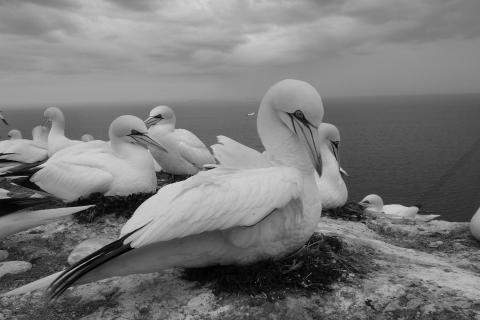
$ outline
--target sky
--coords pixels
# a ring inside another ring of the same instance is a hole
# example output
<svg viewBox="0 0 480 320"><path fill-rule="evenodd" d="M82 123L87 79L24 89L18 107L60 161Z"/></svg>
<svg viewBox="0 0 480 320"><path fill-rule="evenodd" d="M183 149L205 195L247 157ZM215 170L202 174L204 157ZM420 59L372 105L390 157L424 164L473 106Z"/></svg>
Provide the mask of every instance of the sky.
<svg viewBox="0 0 480 320"><path fill-rule="evenodd" d="M76 103L130 101L259 99L272 84L284 78L295 78L311 82L323 96L381 95L479 92L480 74L480 0L474 0L225 0L159 0L0 0L0 105L38 105L48 103Z"/></svg>

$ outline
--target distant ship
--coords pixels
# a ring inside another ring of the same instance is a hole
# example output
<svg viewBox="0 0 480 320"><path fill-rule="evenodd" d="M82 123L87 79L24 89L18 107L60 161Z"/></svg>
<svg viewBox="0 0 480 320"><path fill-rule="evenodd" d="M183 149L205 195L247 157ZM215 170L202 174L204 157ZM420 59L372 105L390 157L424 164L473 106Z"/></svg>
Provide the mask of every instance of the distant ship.
<svg viewBox="0 0 480 320"><path fill-rule="evenodd" d="M246 115L250 116L254 116L255 114L255 112L251 112L253 113L249 113Z"/></svg>

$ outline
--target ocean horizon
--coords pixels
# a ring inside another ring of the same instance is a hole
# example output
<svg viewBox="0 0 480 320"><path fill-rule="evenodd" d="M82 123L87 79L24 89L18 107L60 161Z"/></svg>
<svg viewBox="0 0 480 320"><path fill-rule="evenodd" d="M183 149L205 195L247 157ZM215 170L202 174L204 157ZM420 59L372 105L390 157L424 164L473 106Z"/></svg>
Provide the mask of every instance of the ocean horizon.
<svg viewBox="0 0 480 320"><path fill-rule="evenodd" d="M351 175L345 179L349 190L349 201L358 201L368 194L375 193L381 195L386 204L397 203L408 205L421 204L423 212L441 214L440 219L452 221L468 221L480 204L480 94L442 94L438 95L408 95L365 97L340 97L324 98L325 113L324 122L335 124L341 132L340 156L341 166ZM116 117L123 114L133 114L145 120L152 107L161 104L171 105L177 115L177 127L191 130L208 145L215 143L217 135L225 135L258 150L263 150L256 129L256 116L247 115L257 111L259 103L255 98L244 101L207 101L203 100L143 102L64 104L48 104L62 108L66 118L66 136L78 140L82 134L89 133L100 139L107 139L109 123ZM31 127L42 123L45 105L29 105L21 107L3 107L4 113L10 123L10 127L0 126L0 135L3 139L10 128L19 128L27 138L31 138Z"/></svg>

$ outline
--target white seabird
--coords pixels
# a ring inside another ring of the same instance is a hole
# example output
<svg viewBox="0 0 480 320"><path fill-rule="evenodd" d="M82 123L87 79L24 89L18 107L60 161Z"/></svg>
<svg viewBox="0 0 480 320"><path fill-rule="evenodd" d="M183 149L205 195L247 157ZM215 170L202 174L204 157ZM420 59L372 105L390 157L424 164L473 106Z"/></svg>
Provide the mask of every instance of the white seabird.
<svg viewBox="0 0 480 320"><path fill-rule="evenodd" d="M41 189L66 202L70 202L97 192L108 196L119 195L123 196L138 193L148 193L156 191L156 178L151 157L146 148L147 145L153 145L163 150L161 145L152 140L146 133L147 129L142 120L134 116L126 115L116 118L111 124L109 130L110 142L98 141L85 142L80 145L61 150L50 158L44 163L33 169L34 173L29 181Z"/></svg>
<svg viewBox="0 0 480 320"><path fill-rule="evenodd" d="M319 150L322 161L322 167L321 176L315 171L315 178L322 201L322 209L331 209L343 206L347 200L348 192L341 175L347 173L339 166L339 149L340 135L338 129L332 125L327 123L323 123L318 127L318 132L320 137ZM268 152L261 153L234 140L224 136L218 136L218 143L211 146L215 157L221 165L234 168L268 167L276 163L275 156Z"/></svg>
<svg viewBox="0 0 480 320"><path fill-rule="evenodd" d="M81 137L81 141L86 142L92 141L96 139L92 136L94 135L88 134L83 134Z"/></svg>
<svg viewBox="0 0 480 320"><path fill-rule="evenodd" d="M473 236L474 237L478 240L480 241L480 207L479 207L476 212L473 216L470 222L469 227L470 225L470 230Z"/></svg>
<svg viewBox="0 0 480 320"><path fill-rule="evenodd" d="M337 127L328 123L322 123L319 127L318 131L323 143L320 144L320 151L322 158L322 173L320 177L317 173L315 177L320 194L322 198L322 205L323 209L333 209L341 207L346 203L348 196L348 191L344 181L341 175L349 175L340 166L339 154L340 134Z"/></svg>
<svg viewBox="0 0 480 320"><path fill-rule="evenodd" d="M372 214L376 214L381 213L385 214L393 218L406 218L419 220L424 221L429 221L435 219L441 215L418 215L419 207L413 206L408 207L398 204L384 205L381 197L375 194L370 194L360 201L359 204L365 208L365 212Z"/></svg>
<svg viewBox="0 0 480 320"><path fill-rule="evenodd" d="M44 112L44 117L47 122L51 122L51 128L48 137L48 156L50 157L58 151L62 149L78 144L83 142L79 140L74 140L70 139L65 136L65 118L63 112L59 108L55 107L48 107Z"/></svg>
<svg viewBox="0 0 480 320"><path fill-rule="evenodd" d="M47 143L48 129L43 126L35 126L32 131L32 140L26 139L21 139L13 140L10 144L0 155L0 159L10 161L26 163L33 163L45 160L48 156L47 147Z"/></svg>
<svg viewBox="0 0 480 320"><path fill-rule="evenodd" d="M198 137L188 130L182 129L175 129L176 119L174 112L170 107L163 105L153 108L145 122L148 128L149 135L156 141L164 145L168 153L156 148L150 148L150 152L155 160L165 172L176 175L192 175L202 170L204 165L209 164L214 164L215 160L206 146Z"/></svg>
<svg viewBox="0 0 480 320"><path fill-rule="evenodd" d="M10 139L0 141L0 153L5 153L6 149L11 145L13 141L18 140L23 138L21 131L17 129L13 129L8 132L7 137Z"/></svg>
<svg viewBox="0 0 480 320"><path fill-rule="evenodd" d="M239 169L220 166L211 170L202 172L184 181L165 186L140 206L122 229L120 239L97 251L62 273L49 288L50 297L55 298L71 285L86 283L114 276L138 273L147 273L173 267L197 267L215 264L246 264L270 257L281 257L301 247L315 231L320 218L321 202L313 174L316 170L320 171L321 161L318 151L318 138L317 129L323 118L323 107L319 94L310 84L296 80L283 80L268 90L261 102L258 114L257 125L260 138L266 149L276 157L278 164L274 166ZM16 294L48 285L52 281L53 275L9 293Z"/></svg>

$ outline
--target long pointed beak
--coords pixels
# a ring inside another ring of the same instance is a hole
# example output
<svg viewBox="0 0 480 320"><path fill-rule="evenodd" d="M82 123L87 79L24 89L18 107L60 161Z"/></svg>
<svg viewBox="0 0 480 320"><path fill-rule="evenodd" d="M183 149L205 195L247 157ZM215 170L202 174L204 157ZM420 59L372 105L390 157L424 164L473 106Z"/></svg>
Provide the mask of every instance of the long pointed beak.
<svg viewBox="0 0 480 320"><path fill-rule="evenodd" d="M145 133L140 133L142 132L134 131L136 132L132 132L129 136L133 139L138 143L147 147L150 145L157 148L166 153L168 153L167 149L163 146L154 140L149 136Z"/></svg>
<svg viewBox="0 0 480 320"><path fill-rule="evenodd" d="M319 147L320 145L320 139L317 128L314 127L309 124L305 124L299 121L295 117L291 117L294 130L301 141L303 141L307 148L307 152L318 175L321 176L322 174L322 163L320 151Z"/></svg>
<svg viewBox="0 0 480 320"><path fill-rule="evenodd" d="M0 116L0 118L5 125L9 126L9 124L5 118Z"/></svg>
<svg viewBox="0 0 480 320"><path fill-rule="evenodd" d="M340 170L341 175L348 177L349 177L349 175L344 169L340 167L339 172Z"/></svg>
<svg viewBox="0 0 480 320"><path fill-rule="evenodd" d="M148 128L149 128L154 125L158 122L158 119L154 117L148 117L144 122L147 127Z"/></svg>

